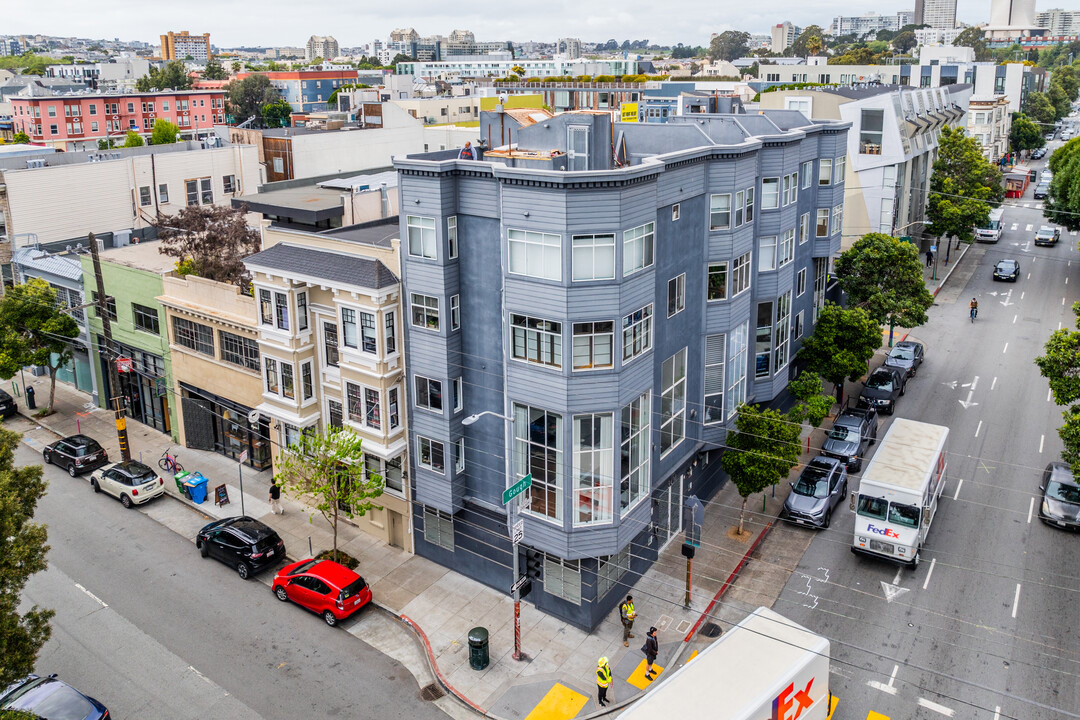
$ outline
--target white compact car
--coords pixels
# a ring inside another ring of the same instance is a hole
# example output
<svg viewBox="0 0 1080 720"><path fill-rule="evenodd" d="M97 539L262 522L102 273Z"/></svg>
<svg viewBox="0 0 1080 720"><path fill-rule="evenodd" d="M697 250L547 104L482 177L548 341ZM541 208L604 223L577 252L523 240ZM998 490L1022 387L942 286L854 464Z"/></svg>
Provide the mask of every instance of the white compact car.
<svg viewBox="0 0 1080 720"><path fill-rule="evenodd" d="M146 502L165 493L164 481L153 469L138 461L130 460L109 465L93 472L90 479L91 486L95 492L104 492L119 499L126 508Z"/></svg>

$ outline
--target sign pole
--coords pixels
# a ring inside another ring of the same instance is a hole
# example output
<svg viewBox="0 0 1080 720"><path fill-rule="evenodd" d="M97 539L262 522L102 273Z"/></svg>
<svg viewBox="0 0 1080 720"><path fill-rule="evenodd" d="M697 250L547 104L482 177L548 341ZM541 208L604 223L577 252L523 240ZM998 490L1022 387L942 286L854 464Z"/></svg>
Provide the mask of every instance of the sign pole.
<svg viewBox="0 0 1080 720"><path fill-rule="evenodd" d="M241 503L241 514L246 515L244 507L243 475L242 468L248 457L248 451L245 449L240 455L238 461L239 482Z"/></svg>
<svg viewBox="0 0 1080 720"><path fill-rule="evenodd" d="M691 608L691 598L692 576L692 569L693 559L688 557L687 559L686 574L686 590L684 602L684 607L688 609Z"/></svg>
<svg viewBox="0 0 1080 720"><path fill-rule="evenodd" d="M514 649L512 657L516 662L524 659L521 650L520 605L520 587L516 581L520 577L519 558L519 546L517 534L513 532L513 526L518 522L518 515L519 499L515 497L512 501L512 530L513 575L515 579L515 586L513 591L514 609Z"/></svg>

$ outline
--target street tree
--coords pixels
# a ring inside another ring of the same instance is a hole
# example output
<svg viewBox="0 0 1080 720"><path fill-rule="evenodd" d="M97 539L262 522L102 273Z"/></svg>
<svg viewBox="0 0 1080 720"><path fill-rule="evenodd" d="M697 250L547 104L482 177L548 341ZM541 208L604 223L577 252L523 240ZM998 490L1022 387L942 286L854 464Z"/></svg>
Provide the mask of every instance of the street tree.
<svg viewBox="0 0 1080 720"><path fill-rule="evenodd" d="M1051 156L1049 166L1053 174L1044 213L1048 220L1061 225L1070 230L1080 230L1080 138L1074 138L1056 150Z"/></svg>
<svg viewBox="0 0 1080 720"><path fill-rule="evenodd" d="M186 90L191 88L192 81L183 61L176 60L168 62L163 68L151 67L148 74L136 80L136 91L141 92L149 92L155 90Z"/></svg>
<svg viewBox="0 0 1080 720"><path fill-rule="evenodd" d="M1051 78L1051 83L1060 85L1064 91L1067 98L1070 102L1075 101L1080 91L1080 79L1077 75L1077 71L1075 67L1067 65L1062 65L1057 67L1052 71Z"/></svg>
<svg viewBox="0 0 1080 720"><path fill-rule="evenodd" d="M15 144L29 144L30 140L29 136L23 131L19 131L14 134L12 141Z"/></svg>
<svg viewBox="0 0 1080 720"><path fill-rule="evenodd" d="M1053 125L1056 119L1056 110L1045 93L1038 91L1030 91L1026 97L1022 108L1023 114L1036 123L1040 124L1045 129Z"/></svg>
<svg viewBox="0 0 1080 720"><path fill-rule="evenodd" d="M176 143L180 133L179 127L175 124L163 118L157 118L154 123L151 134L151 143L154 145L160 145Z"/></svg>
<svg viewBox="0 0 1080 720"><path fill-rule="evenodd" d="M383 494L384 483L382 476L366 472L360 437L348 429L331 429L327 434L304 433L287 449L283 449L275 464L276 470L275 479L286 493L296 497L309 496L315 500L314 506L332 527L334 560L337 561L337 544L339 521L342 514L351 519L362 516L372 509L379 507L374 500Z"/></svg>
<svg viewBox="0 0 1080 720"><path fill-rule="evenodd" d="M847 294L851 305L865 310L876 324L914 328L927 322L926 310L933 304L933 296L927 291L917 248L912 244L881 233L867 233L836 259L834 273L843 291Z"/></svg>
<svg viewBox="0 0 1080 720"><path fill-rule="evenodd" d="M159 215L156 222L161 253L178 259L178 266L204 278L220 282L246 286L249 279L242 260L260 249L260 239L258 231L251 227L244 218L245 209L210 205L186 206L173 216Z"/></svg>
<svg viewBox="0 0 1080 720"><path fill-rule="evenodd" d="M788 413L793 422L800 423L805 421L815 428L819 427L831 410L834 403L834 398L824 393L822 378L817 373L804 370L796 379L791 381L788 386L789 393L799 401Z"/></svg>
<svg viewBox="0 0 1080 720"><path fill-rule="evenodd" d="M54 611L33 606L20 613L19 609L24 606L21 596L26 583L31 576L45 569L48 549L46 526L33 522L36 505L47 489L41 466L15 464L14 453L22 438L19 434L0 428L0 526L3 530L0 534L0 660L0 686L4 687L34 671L39 650L51 635L50 621Z"/></svg>
<svg viewBox="0 0 1080 720"><path fill-rule="evenodd" d="M140 135L135 130L129 130L126 134L123 147L127 148L144 146L145 143Z"/></svg>
<svg viewBox="0 0 1080 720"><path fill-rule="evenodd" d="M846 308L827 302L820 312L813 333L804 340L798 356L808 371L815 372L836 387L837 402L843 406L844 380L856 381L869 370L869 361L882 344L881 328L862 307Z"/></svg>
<svg viewBox="0 0 1080 720"><path fill-rule="evenodd" d="M1009 137L1010 151L1017 152L1044 147L1046 143L1043 132L1040 126L1022 114L1018 114L1013 120L1010 131Z"/></svg>
<svg viewBox="0 0 1080 720"><path fill-rule="evenodd" d="M965 241L973 240L973 227L986 221L993 203L1000 202L1004 197L1001 172L996 166L985 159L980 143L975 138L967 136L965 130L944 126L940 132L938 156L933 165L927 216L931 222L929 230L935 236L956 236Z"/></svg>
<svg viewBox="0 0 1080 720"><path fill-rule="evenodd" d="M281 97L260 107L260 114L264 124L268 127L283 127L287 125L293 111L291 106L288 101ZM335 99L333 94L328 102L332 103Z"/></svg>
<svg viewBox="0 0 1080 720"><path fill-rule="evenodd" d="M235 74L240 72L243 66L241 62L237 60L232 62L231 65L232 72Z"/></svg>
<svg viewBox="0 0 1080 720"><path fill-rule="evenodd" d="M72 360L71 341L79 335L79 326L70 314L63 312L55 289L42 279L36 278L8 289L0 299L0 378L9 379L25 366L43 366L48 369L50 378L50 391L47 411L53 408L57 370Z"/></svg>
<svg viewBox="0 0 1080 720"><path fill-rule="evenodd" d="M816 54L823 48L822 39L825 35L824 31L820 26L814 25L809 25L796 37L791 46L784 51L784 56L795 57L805 57Z"/></svg>
<svg viewBox="0 0 1080 720"><path fill-rule="evenodd" d="M800 439L800 424L791 421L788 415L773 409L764 409L751 405L743 404L738 407L734 430L729 431L726 443L728 448L721 457L722 467L731 479L742 499L738 530L740 536L744 534L744 519L748 497L782 481L798 463L801 448Z"/></svg>
<svg viewBox="0 0 1080 720"><path fill-rule="evenodd" d="M240 80L234 80L227 85L229 109L239 123L254 115L259 115L259 110L263 105L273 102L280 96L278 91L273 87L268 77L261 73L253 73Z"/></svg>
<svg viewBox="0 0 1080 720"><path fill-rule="evenodd" d="M1061 119L1070 113L1071 103L1067 93L1059 81L1051 80L1047 93L1047 97L1054 108L1055 120Z"/></svg>
<svg viewBox="0 0 1080 720"><path fill-rule="evenodd" d="M958 34L952 43L953 46L960 47L969 47L975 50L975 61L988 61L993 59L993 53L988 47L984 35L985 33L981 27L969 27Z"/></svg>
<svg viewBox="0 0 1080 720"><path fill-rule="evenodd" d="M224 80L228 78L228 75L220 61L214 58L210 58L206 64L202 76L206 80Z"/></svg>
<svg viewBox="0 0 1080 720"><path fill-rule="evenodd" d="M401 62L413 62L417 59L403 53L397 53L393 59L390 64L395 74L397 71L397 65Z"/></svg>
<svg viewBox="0 0 1080 720"><path fill-rule="evenodd" d="M1044 354L1034 360L1043 377L1047 378L1055 403L1066 408L1062 413L1064 422L1058 433L1064 445L1062 459L1072 465L1074 474L1080 477L1080 331L1061 328L1052 333L1044 346ZM1076 319L1076 327L1080 330L1080 302L1073 304L1072 310Z"/></svg>
<svg viewBox="0 0 1080 720"><path fill-rule="evenodd" d="M728 30L719 34L711 40L708 53L711 60L723 60L729 62L749 54L749 33L740 31Z"/></svg>
<svg viewBox="0 0 1080 720"><path fill-rule="evenodd" d="M898 33L891 41L891 46L900 53L906 53L915 48L918 43L915 33L911 30Z"/></svg>

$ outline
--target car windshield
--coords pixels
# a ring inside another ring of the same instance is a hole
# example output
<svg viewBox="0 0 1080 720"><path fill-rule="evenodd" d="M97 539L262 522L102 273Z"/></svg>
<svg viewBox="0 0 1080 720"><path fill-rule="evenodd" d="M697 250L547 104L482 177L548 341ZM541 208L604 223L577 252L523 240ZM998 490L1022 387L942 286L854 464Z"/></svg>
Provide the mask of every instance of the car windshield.
<svg viewBox="0 0 1080 720"><path fill-rule="evenodd" d="M889 391L893 390L893 377L891 373L875 373L869 377L866 383L866 388L879 389Z"/></svg>
<svg viewBox="0 0 1080 720"><path fill-rule="evenodd" d="M831 439L841 441L845 441L851 439L855 439L856 434L854 429L841 425L834 425L828 436Z"/></svg>
<svg viewBox="0 0 1080 720"><path fill-rule="evenodd" d="M1006 272L1011 272L1015 266L1013 262L1009 261L1002 261L997 266L999 271Z"/></svg>
<svg viewBox="0 0 1080 720"><path fill-rule="evenodd" d="M803 473L798 480L793 489L796 494L820 499L827 497L828 493L827 469L810 465Z"/></svg>
<svg viewBox="0 0 1080 720"><path fill-rule="evenodd" d="M1064 483L1056 481L1052 481L1047 485L1046 496L1049 498L1068 503L1075 504L1080 504L1080 486L1070 483Z"/></svg>
<svg viewBox="0 0 1080 720"><path fill-rule="evenodd" d="M341 591L341 599L344 601L359 594L366 586L366 582L363 578L359 578Z"/></svg>
<svg viewBox="0 0 1080 720"><path fill-rule="evenodd" d="M858 505L857 513L860 515L880 520L885 520L888 505L887 501L881 498L860 495Z"/></svg>
<svg viewBox="0 0 1080 720"><path fill-rule="evenodd" d="M914 360L914 353L912 349L896 347L890 352L890 357L894 359L907 360Z"/></svg>
<svg viewBox="0 0 1080 720"><path fill-rule="evenodd" d="M914 528L918 526L920 514L919 507L895 503L891 503L889 507L888 520L892 523Z"/></svg>

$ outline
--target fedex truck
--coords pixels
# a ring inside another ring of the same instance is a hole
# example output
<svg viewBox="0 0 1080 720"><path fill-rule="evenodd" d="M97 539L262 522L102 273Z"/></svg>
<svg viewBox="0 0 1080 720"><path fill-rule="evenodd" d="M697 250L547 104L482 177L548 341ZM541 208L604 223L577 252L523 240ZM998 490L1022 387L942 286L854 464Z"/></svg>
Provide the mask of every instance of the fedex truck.
<svg viewBox="0 0 1080 720"><path fill-rule="evenodd" d="M621 713L620 720L654 720L658 718L705 718L716 720L827 720L829 713L829 699L830 642L768 608L761 607L674 672L665 672L645 696Z"/></svg>
<svg viewBox="0 0 1080 720"><path fill-rule="evenodd" d="M997 243L1002 235L1004 210L1001 206L990 210L987 221L979 225L975 229L975 236L978 242Z"/></svg>
<svg viewBox="0 0 1080 720"><path fill-rule="evenodd" d="M886 559L916 567L920 561L920 551L935 516L947 473L947 443L949 432L947 427L898 418L892 424L861 477L859 488L851 494L850 507L856 514L852 552Z"/></svg>

